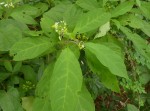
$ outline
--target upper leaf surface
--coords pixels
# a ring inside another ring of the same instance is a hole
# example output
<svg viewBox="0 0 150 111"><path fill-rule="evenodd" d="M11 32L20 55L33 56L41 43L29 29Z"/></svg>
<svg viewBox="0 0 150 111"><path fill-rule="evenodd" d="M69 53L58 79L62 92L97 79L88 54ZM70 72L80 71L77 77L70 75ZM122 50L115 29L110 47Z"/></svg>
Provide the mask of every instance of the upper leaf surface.
<svg viewBox="0 0 150 111"><path fill-rule="evenodd" d="M10 51L10 54L15 54L14 59L14 60L19 61L23 60L30 59L34 58L40 55L50 48L51 46L52 48L52 43L49 41L50 40L43 37L38 37L36 38L27 38L23 39L15 44L13 46Z"/></svg>
<svg viewBox="0 0 150 111"><path fill-rule="evenodd" d="M92 43L86 43L85 45L87 50L88 50L95 55L100 62L106 67L109 69L112 74L116 75L121 77L128 78L126 69L123 58L114 51L108 47L104 45Z"/></svg>
<svg viewBox="0 0 150 111"><path fill-rule="evenodd" d="M106 12L103 10L99 8L97 9L92 10L87 13L86 13L81 17L77 23L76 28L75 26L74 33L80 32L78 33L84 33L95 29L103 25L109 21L111 16L110 13Z"/></svg>
<svg viewBox="0 0 150 111"><path fill-rule="evenodd" d="M124 2L119 5L113 10L112 10L111 14L112 12L112 17L116 17L122 15L131 10L134 4L135 3L131 1L128 1Z"/></svg>
<svg viewBox="0 0 150 111"><path fill-rule="evenodd" d="M65 48L61 53L55 64L52 76L51 75L50 88L50 97L51 101L52 111L74 111L74 109L76 106L77 98L77 94L79 90L80 92L82 85L82 73L80 67L80 66L76 57L72 51L68 48Z"/></svg>

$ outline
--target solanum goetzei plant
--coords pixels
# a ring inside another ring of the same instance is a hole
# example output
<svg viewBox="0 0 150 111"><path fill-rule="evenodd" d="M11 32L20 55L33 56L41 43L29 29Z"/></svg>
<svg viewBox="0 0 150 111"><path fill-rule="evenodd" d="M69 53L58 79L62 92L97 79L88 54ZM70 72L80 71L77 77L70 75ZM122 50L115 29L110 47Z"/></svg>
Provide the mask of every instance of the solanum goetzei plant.
<svg viewBox="0 0 150 111"><path fill-rule="evenodd" d="M98 80L104 87L113 92L120 93L120 83L121 79L128 81L130 80L139 81L141 86L136 86L137 90L133 88L132 84L130 89L138 95L138 108L131 104L124 104L128 111L138 111L142 105L141 103L140 94L146 94L146 93L142 86L147 84L150 80L150 74L142 75L140 68L146 68L146 72L150 70L150 47L149 43L150 31L150 1L144 0L71 0L0 0L0 79L0 89L0 109L4 111L86 111L96 111L94 102L94 98L87 84L87 77L91 77L95 74ZM132 71L137 72L133 75ZM132 64L128 64L129 60Z"/></svg>

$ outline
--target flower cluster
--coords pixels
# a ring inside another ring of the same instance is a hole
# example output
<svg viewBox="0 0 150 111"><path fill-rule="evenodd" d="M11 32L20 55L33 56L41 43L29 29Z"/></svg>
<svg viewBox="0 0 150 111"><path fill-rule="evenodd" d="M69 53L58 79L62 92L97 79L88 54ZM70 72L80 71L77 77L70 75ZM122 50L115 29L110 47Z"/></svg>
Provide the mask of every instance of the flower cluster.
<svg viewBox="0 0 150 111"><path fill-rule="evenodd" d="M0 5L5 7L9 7L7 8L12 7L14 8L14 6L12 2L1 2Z"/></svg>
<svg viewBox="0 0 150 111"><path fill-rule="evenodd" d="M67 25L65 21L59 21L61 22L56 22L53 26L54 29L55 27L55 31L59 34L59 38L61 41L62 36L67 33Z"/></svg>
<svg viewBox="0 0 150 111"><path fill-rule="evenodd" d="M35 88L35 85L31 83L33 82L28 81L27 80L25 84L23 84L22 88L23 86L23 90L24 89L27 91Z"/></svg>

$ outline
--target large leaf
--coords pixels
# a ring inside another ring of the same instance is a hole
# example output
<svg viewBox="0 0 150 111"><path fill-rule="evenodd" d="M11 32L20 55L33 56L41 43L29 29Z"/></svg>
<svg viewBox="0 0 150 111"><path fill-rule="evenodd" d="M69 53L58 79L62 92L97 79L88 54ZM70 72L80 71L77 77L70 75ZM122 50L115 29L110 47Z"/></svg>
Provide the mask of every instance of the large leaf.
<svg viewBox="0 0 150 111"><path fill-rule="evenodd" d="M64 21L67 23L68 29L72 31L74 28L77 22L82 15L83 14L82 10L75 5L71 5L68 9L64 14Z"/></svg>
<svg viewBox="0 0 150 111"><path fill-rule="evenodd" d="M112 17L116 17L122 15L131 10L134 4L134 2L132 1L128 1L124 2L120 4L113 10L112 10L111 14L112 12Z"/></svg>
<svg viewBox="0 0 150 111"><path fill-rule="evenodd" d="M75 111L95 111L95 106L92 98L90 94L84 85L83 86L81 92L78 93L78 99Z"/></svg>
<svg viewBox="0 0 150 111"><path fill-rule="evenodd" d="M80 32L81 33L87 32L97 28L103 25L109 21L110 19L110 15L109 13L104 11L104 10L98 8L98 9L93 10L88 12L89 13L86 13L81 17L77 23L77 24L74 30L74 33Z"/></svg>
<svg viewBox="0 0 150 111"><path fill-rule="evenodd" d="M15 88L11 88L6 92L2 90L0 90L0 105L3 110L4 111L23 111L23 107L22 109L19 98L19 94L17 90Z"/></svg>
<svg viewBox="0 0 150 111"><path fill-rule="evenodd" d="M88 50L96 56L97 58L102 64L103 65L109 69L112 74L116 75L121 77L128 78L126 69L123 58L118 54L114 51L108 47L104 45L93 43L86 43L85 46L87 50Z"/></svg>
<svg viewBox="0 0 150 111"><path fill-rule="evenodd" d="M78 5L84 9L87 10L92 10L99 7L97 0L77 0L76 3Z"/></svg>
<svg viewBox="0 0 150 111"><path fill-rule="evenodd" d="M5 28L0 28L0 51L8 51L12 46L14 44L20 40L22 39L22 34L21 30L13 25L9 24L10 25L7 24Z"/></svg>
<svg viewBox="0 0 150 111"><path fill-rule="evenodd" d="M56 21L57 22L62 20L63 18L63 14L68 8L69 6L70 8L70 3L62 3L52 8L50 9L52 10L50 10L43 15L46 16L53 20L54 21Z"/></svg>
<svg viewBox="0 0 150 111"><path fill-rule="evenodd" d="M119 86L118 81L115 75L112 74L107 67L103 66L99 61L95 55L91 53L87 50L86 51L86 56L88 63L88 64L90 68L94 73L98 74L98 76L99 76L102 83L105 87L112 90L112 91L119 92Z"/></svg>
<svg viewBox="0 0 150 111"><path fill-rule="evenodd" d="M78 91L80 91L82 86L82 73L80 67L80 66L76 57L72 51L68 48L65 48L61 53L57 61L56 61L53 73L51 77L50 86L50 97L51 101L52 111L74 111L75 107L76 107L77 99L78 99L77 96Z"/></svg>
<svg viewBox="0 0 150 111"><path fill-rule="evenodd" d="M10 51L10 54L13 55L14 53L15 57L14 55L14 60L19 61L29 59L35 58L35 57L39 56L46 51L51 47L52 47L52 44L49 39L47 39L43 37L38 37L36 38L25 38L13 45L13 46Z"/></svg>

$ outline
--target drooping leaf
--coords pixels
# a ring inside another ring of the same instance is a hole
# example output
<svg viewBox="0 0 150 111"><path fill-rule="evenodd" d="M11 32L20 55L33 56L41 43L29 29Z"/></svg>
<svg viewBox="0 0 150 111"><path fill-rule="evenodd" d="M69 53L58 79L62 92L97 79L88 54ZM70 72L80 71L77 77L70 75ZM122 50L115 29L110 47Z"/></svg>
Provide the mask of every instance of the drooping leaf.
<svg viewBox="0 0 150 111"><path fill-rule="evenodd" d="M130 11L132 8L134 4L134 2L132 1L126 1L124 2L123 2L117 6L113 11L112 9L111 15L112 13L112 17L116 17L124 14Z"/></svg>
<svg viewBox="0 0 150 111"><path fill-rule="evenodd" d="M145 58L150 62L150 44L146 43L148 42L142 38L137 34L136 33L132 33L130 29L129 31L129 29L125 27L122 27L120 28L122 32L126 35L128 39L132 41L134 45L136 50Z"/></svg>
<svg viewBox="0 0 150 111"><path fill-rule="evenodd" d="M23 107L22 109L19 98L19 91L18 93L17 89L13 88L9 88L9 89L6 93L4 90L0 90L0 105L3 110L4 111L23 111Z"/></svg>
<svg viewBox="0 0 150 111"><path fill-rule="evenodd" d="M112 74L107 67L103 66L99 61L95 55L91 53L87 50L86 51L86 56L88 64L88 65L93 72L97 74L99 75L97 76L99 76L102 83L105 87L112 90L113 91L118 92L120 91L118 81L115 75Z"/></svg>
<svg viewBox="0 0 150 111"><path fill-rule="evenodd" d="M15 57L14 55L14 60L19 61L29 59L35 58L35 57L39 56L46 51L51 47L54 45L50 42L50 40L44 37L38 37L36 38L25 38L13 45L13 46L10 51L10 54L13 55L14 53Z"/></svg>
<svg viewBox="0 0 150 111"><path fill-rule="evenodd" d="M78 5L82 8L86 10L92 10L96 8L99 8L97 0L77 0L76 3Z"/></svg>
<svg viewBox="0 0 150 111"><path fill-rule="evenodd" d="M110 15L107 11L106 13L103 9L98 9L100 8L93 10L92 10L87 13L86 13L81 17L77 23L76 28L75 26L74 33L80 32L78 33L84 33L95 29L103 25L109 21L110 19Z"/></svg>
<svg viewBox="0 0 150 111"><path fill-rule="evenodd" d="M55 65L52 76L51 75L50 88L50 97L51 101L52 111L74 111L75 107L76 107L77 99L78 99L77 96L78 91L80 91L82 86L82 73L80 67L80 66L76 57L72 51L68 48L65 48L61 53L55 64Z"/></svg>
<svg viewBox="0 0 150 111"><path fill-rule="evenodd" d="M86 49L90 51L90 52L94 54L101 63L103 65L108 68L111 73L118 76L126 78L128 78L127 72L126 69L123 58L114 51L108 47L104 45L93 43L89 43L91 42L85 44Z"/></svg>

